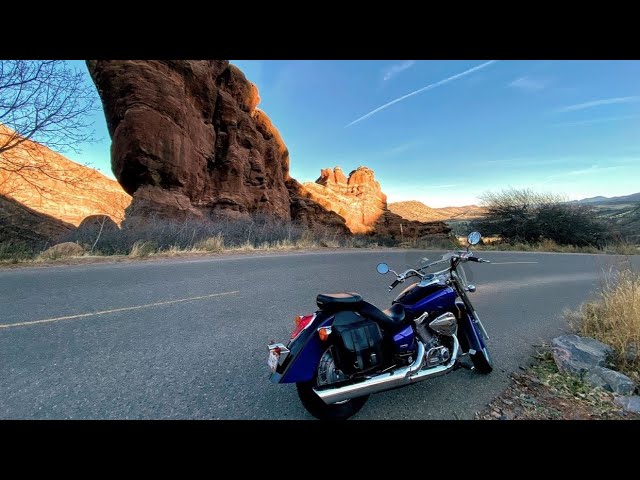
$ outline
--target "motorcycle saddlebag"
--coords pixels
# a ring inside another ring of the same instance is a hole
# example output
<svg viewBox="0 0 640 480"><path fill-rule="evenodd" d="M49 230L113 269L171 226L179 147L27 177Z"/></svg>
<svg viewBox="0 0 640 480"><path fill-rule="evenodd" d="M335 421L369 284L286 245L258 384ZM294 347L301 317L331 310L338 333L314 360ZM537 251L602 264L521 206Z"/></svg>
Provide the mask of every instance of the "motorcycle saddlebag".
<svg viewBox="0 0 640 480"><path fill-rule="evenodd" d="M338 313L332 327L332 333L334 338L336 366L346 374L351 375L369 371L383 364L383 339L381 330L375 322L365 319L356 313L347 311Z"/></svg>

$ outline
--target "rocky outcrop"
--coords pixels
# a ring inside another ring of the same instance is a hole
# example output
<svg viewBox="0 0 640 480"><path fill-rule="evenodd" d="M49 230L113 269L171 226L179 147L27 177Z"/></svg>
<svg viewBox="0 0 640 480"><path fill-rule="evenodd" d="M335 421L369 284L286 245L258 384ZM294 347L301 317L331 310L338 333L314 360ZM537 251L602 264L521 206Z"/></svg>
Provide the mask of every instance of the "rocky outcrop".
<svg viewBox="0 0 640 480"><path fill-rule="evenodd" d="M304 187L294 179L290 178L286 183L290 195L291 217L293 221L310 229L316 231L329 228L339 233L346 234L350 232L346 224L345 219L336 213L323 207L316 201L310 199Z"/></svg>
<svg viewBox="0 0 640 480"><path fill-rule="evenodd" d="M44 215L58 220L66 224L77 226L89 215L109 215L117 224L123 220L125 208L130 204L131 198L118 183L94 169L76 163L40 144L28 140L13 148L0 154L0 194L13 199L23 205ZM9 129L0 124L0 136L12 134ZM20 166L18 173L16 168L1 168L4 166Z"/></svg>
<svg viewBox="0 0 640 480"><path fill-rule="evenodd" d="M260 100L256 86L247 80L242 72L226 60L203 60L193 61L171 60L99 60L86 62L101 97L112 142L112 167L117 179L126 191L134 197L126 216L142 217L157 216L178 219L189 216L205 218L220 216L236 218L256 213L271 214L283 219L291 219L290 196L285 182L289 177L289 154L279 132L264 113L256 108Z"/></svg>
<svg viewBox="0 0 640 480"><path fill-rule="evenodd" d="M364 166L360 166L347 177L340 167L323 169L315 183L307 182L302 185L305 195L325 208L336 213L345 219L346 225L352 233L364 234L369 233L376 233L397 238L418 238L438 236L447 236L450 229L447 225L441 222L434 222L426 223L408 220L388 210L387 205L387 198L375 176L373 170Z"/></svg>

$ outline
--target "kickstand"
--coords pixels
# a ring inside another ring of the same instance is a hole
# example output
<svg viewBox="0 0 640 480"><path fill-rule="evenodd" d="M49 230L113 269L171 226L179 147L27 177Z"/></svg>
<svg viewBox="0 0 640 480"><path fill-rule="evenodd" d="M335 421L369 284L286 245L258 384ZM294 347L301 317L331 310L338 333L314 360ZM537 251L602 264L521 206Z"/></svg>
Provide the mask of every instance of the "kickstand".
<svg viewBox="0 0 640 480"><path fill-rule="evenodd" d="M458 359L454 367L454 371L460 368L469 369L467 370L473 371L475 370L475 366L459 359Z"/></svg>

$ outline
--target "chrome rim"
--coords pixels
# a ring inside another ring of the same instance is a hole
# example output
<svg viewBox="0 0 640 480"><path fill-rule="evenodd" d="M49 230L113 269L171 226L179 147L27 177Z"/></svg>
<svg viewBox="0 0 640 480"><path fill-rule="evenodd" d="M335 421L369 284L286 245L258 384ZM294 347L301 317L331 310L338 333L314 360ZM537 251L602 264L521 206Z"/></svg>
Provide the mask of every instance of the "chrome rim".
<svg viewBox="0 0 640 480"><path fill-rule="evenodd" d="M326 386L341 381L345 379L344 374L336 368L335 362L331 353L331 347L325 351L318 365L317 380L317 386ZM352 399L348 399L333 403L333 405L339 405L347 403Z"/></svg>

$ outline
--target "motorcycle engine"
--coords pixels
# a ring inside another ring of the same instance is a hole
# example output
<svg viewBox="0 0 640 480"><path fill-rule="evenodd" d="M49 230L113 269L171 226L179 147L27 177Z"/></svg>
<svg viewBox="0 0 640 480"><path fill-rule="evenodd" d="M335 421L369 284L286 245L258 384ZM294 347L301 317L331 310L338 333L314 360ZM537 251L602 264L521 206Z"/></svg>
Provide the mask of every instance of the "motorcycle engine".
<svg viewBox="0 0 640 480"><path fill-rule="evenodd" d="M426 354L425 367L428 368L434 367L448 362L451 356L449 348L443 344L448 343L449 339L430 330L426 323L427 315L426 313L415 320L417 333L424 345L427 352Z"/></svg>
<svg viewBox="0 0 640 480"><path fill-rule="evenodd" d="M426 360L425 364L427 368L434 367L445 363L449 361L450 357L450 353L449 348L442 345L438 345L440 346L433 347L428 350L426 356Z"/></svg>

